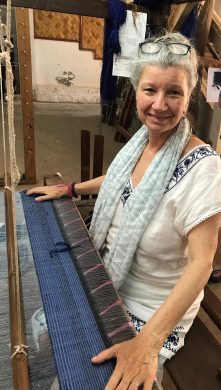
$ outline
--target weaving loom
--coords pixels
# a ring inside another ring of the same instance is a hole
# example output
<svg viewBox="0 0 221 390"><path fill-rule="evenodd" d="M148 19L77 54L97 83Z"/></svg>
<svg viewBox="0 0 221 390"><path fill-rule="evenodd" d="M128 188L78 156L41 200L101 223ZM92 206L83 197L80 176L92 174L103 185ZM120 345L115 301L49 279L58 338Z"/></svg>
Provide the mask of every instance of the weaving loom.
<svg viewBox="0 0 221 390"><path fill-rule="evenodd" d="M47 356L43 369L51 371L47 384L41 384L41 390L49 388L56 374L54 370L54 360L59 382L59 389L69 389L100 390L104 388L113 370L114 363L109 361L101 365L92 365L90 359L102 350L116 343L132 338L135 334L131 324L128 320L119 298L110 281L99 256L92 243L85 225L74 202L69 199L63 199L52 202L36 203L33 198L23 194L16 196L16 206L24 210L28 232L46 318L54 359ZM22 282L26 323L30 323L30 318L39 313L41 302L36 303L36 296L27 291L23 274L25 266L27 269L27 255L25 263L21 264ZM37 359L40 371L36 370L36 361L31 362L30 372L31 388L36 389L41 372L43 377L42 365ZM38 348L39 340L34 339L34 348ZM23 221L20 225L24 234L26 228ZM153 389L159 389L159 385L154 383ZM30 306L32 300L34 305L31 313ZM20 246L20 255L25 248ZM32 355L29 349L27 355ZM26 300L29 300L28 309ZM33 343L29 337L29 342Z"/></svg>

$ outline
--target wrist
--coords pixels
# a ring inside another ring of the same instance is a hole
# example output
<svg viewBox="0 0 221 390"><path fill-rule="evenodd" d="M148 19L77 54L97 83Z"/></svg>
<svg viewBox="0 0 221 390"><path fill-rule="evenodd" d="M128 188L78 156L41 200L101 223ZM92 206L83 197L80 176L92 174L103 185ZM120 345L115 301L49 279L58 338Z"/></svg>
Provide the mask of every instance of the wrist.
<svg viewBox="0 0 221 390"><path fill-rule="evenodd" d="M162 334L157 331L152 329L148 327L148 324L145 324L138 336L140 336L144 340L148 341L148 344L151 345L152 351L156 353L159 353L165 341L169 335L171 333L165 334L167 333Z"/></svg>
<svg viewBox="0 0 221 390"><path fill-rule="evenodd" d="M75 197L73 198L78 198L78 193L76 192L75 185L76 183L75 182L71 183L72 182L68 183L68 192L67 190L68 194L69 198Z"/></svg>

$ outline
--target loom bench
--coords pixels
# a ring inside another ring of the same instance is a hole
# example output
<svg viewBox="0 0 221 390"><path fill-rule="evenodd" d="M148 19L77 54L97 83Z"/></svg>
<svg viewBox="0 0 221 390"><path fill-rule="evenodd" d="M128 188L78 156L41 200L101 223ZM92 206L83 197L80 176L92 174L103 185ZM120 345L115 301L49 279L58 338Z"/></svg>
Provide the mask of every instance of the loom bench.
<svg viewBox="0 0 221 390"><path fill-rule="evenodd" d="M221 390L221 344L215 337L210 329L205 324L198 314L185 340L185 346L178 351L175 357L169 361L166 362L166 369L174 385L174 389L183 390ZM216 328L218 332L221 330L221 302L210 288L207 284L205 288L205 295L202 304L201 312L205 311ZM167 385L163 383L164 390L172 390L171 385Z"/></svg>

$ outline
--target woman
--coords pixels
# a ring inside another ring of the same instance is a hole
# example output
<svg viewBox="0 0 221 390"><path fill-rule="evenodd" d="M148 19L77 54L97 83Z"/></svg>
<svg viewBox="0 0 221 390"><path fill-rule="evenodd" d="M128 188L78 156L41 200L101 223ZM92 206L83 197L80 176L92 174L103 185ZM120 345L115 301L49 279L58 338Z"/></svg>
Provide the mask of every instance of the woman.
<svg viewBox="0 0 221 390"><path fill-rule="evenodd" d="M191 325L198 311L203 295L202 291L211 273L213 259L217 244L217 236L220 223L219 216L221 209L221 168L219 158L210 146L205 144L191 133L189 122L185 117L191 94L197 82L197 54L187 39L178 33L172 33L154 40L149 40L140 45L140 60L134 67L132 82L136 91L137 109L143 126L122 149L114 160L105 176L87 182L75 184L73 188L73 195L99 194L95 207L90 232L95 244L124 303L138 332L134 339L114 346L102 352L91 360L94 364L101 363L108 359L115 357L117 361L116 367L105 389L137 389L141 383L145 390L150 390L156 374L159 381L162 377L162 368L166 358L171 358L184 343L184 337ZM62 187L41 187L29 190L28 194L42 194L37 201L71 195L71 185Z"/></svg>

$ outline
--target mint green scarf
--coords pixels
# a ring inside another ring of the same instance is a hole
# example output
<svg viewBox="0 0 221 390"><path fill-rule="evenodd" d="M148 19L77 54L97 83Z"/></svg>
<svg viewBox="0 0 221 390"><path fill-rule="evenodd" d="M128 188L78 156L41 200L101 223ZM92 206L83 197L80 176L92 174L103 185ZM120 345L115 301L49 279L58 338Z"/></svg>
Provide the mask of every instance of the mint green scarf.
<svg viewBox="0 0 221 390"><path fill-rule="evenodd" d="M174 132L155 156L143 177L130 196L124 206L120 227L113 241L112 246L107 256L105 256L105 265L116 288L119 288L124 281L130 268L134 254L141 238L147 226L158 206L180 158L181 154L191 135L189 123L187 119L182 119L175 133ZM95 206L90 230L90 234L97 249L100 250L105 243L105 239L111 225L113 217L123 191L131 176L135 166L141 155L147 143L148 137L148 130L146 126L142 126L141 128L121 150L113 161L108 170L104 181L101 187Z"/></svg>

